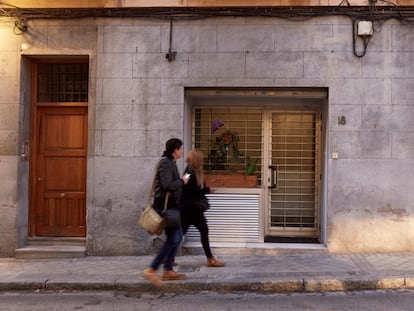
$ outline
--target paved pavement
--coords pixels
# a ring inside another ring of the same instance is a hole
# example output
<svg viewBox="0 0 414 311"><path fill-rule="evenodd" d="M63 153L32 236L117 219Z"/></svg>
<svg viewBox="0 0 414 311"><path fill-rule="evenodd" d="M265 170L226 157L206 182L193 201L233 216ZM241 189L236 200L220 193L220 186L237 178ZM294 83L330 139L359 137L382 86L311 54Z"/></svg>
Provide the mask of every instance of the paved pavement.
<svg viewBox="0 0 414 311"><path fill-rule="evenodd" d="M345 254L313 253L309 252L268 255L220 255L215 257L226 262L226 266L222 268L209 268L205 266L206 261L204 255L191 255L177 256L175 271L187 274L187 279L179 281L167 281L161 289L154 288L143 276L142 272L149 264L153 256L134 256L102 257L90 256L78 258L48 259L28 259L0 258L0 291L19 290L105 290L160 291L186 293L200 291L215 291L219 292L232 291L267 292L308 292L414 288L414 253L380 254Z"/></svg>

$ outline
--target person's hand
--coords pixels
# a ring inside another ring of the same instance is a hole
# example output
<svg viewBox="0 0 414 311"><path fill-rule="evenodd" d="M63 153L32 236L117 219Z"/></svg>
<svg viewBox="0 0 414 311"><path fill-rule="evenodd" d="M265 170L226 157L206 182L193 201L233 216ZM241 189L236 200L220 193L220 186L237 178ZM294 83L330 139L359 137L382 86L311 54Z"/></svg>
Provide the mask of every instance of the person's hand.
<svg viewBox="0 0 414 311"><path fill-rule="evenodd" d="M181 179L183 180L184 184L187 184L190 178L190 174L187 173L183 175Z"/></svg>

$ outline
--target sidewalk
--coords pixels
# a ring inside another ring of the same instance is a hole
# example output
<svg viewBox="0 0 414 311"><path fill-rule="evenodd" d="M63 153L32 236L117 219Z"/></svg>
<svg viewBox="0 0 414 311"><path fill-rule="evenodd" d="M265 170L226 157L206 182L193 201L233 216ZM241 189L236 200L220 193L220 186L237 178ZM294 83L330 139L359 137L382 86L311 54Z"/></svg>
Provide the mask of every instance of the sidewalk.
<svg viewBox="0 0 414 311"><path fill-rule="evenodd" d="M221 292L238 291L261 292L309 292L384 289L414 288L414 253L386 254L349 254L343 255L323 253L300 253L296 254L258 255L220 255L215 257L226 262L225 268L208 268L205 264L205 257L201 255L177 256L175 271L187 274L187 279L180 281L169 281L160 289L154 288L142 275L142 271L147 267L154 256L106 257L93 257L54 259L28 259L0 258L0 291L23 290L109 290L160 291L184 293L203 291L216 291Z"/></svg>

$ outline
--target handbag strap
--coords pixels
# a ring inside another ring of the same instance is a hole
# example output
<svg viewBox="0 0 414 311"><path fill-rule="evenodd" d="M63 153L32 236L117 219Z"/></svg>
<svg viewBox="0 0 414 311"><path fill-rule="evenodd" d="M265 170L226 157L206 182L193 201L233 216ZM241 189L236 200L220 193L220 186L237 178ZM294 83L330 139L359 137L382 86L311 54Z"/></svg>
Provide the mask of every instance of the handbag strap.
<svg viewBox="0 0 414 311"><path fill-rule="evenodd" d="M155 185L156 173L158 172L155 172L153 179L151 188L149 194L149 203L151 203L153 194L154 193Z"/></svg>
<svg viewBox="0 0 414 311"><path fill-rule="evenodd" d="M165 199L164 206L163 212L164 211L167 209L169 194L170 196L170 192L167 192Z"/></svg>
<svg viewBox="0 0 414 311"><path fill-rule="evenodd" d="M155 167L154 170L154 175L153 177L152 184L149 194L149 203L151 203L152 197L154 193L155 185L156 176L158 171L159 163L161 162L158 162Z"/></svg>
<svg viewBox="0 0 414 311"><path fill-rule="evenodd" d="M151 188L149 194L149 203L151 203L151 202L155 187L155 182L156 178L157 170L159 164L158 162L155 168L155 171L153 179ZM167 192L166 195L164 205L164 212L167 208L169 195L170 195L170 192Z"/></svg>

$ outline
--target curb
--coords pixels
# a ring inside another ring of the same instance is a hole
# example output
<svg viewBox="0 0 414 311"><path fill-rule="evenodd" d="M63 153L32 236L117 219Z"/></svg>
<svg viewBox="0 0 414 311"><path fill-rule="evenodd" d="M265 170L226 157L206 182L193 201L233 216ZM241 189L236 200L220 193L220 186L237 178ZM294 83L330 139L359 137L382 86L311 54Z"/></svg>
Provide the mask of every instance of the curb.
<svg viewBox="0 0 414 311"><path fill-rule="evenodd" d="M157 288L153 286L148 282L91 282L87 283L83 282L10 282L0 283L0 291L36 291L40 290L55 291L127 291L149 292L158 291L185 294L203 291L208 291L221 293L236 292L278 293L304 293L358 291L363 290L381 290L414 289L414 278L394 277L381 278L383 279L361 278L355 279L349 278L337 279L333 278L329 279L307 278L296 280L288 280L262 281L258 280L237 282L233 281L190 282L186 281L168 282L161 288Z"/></svg>

